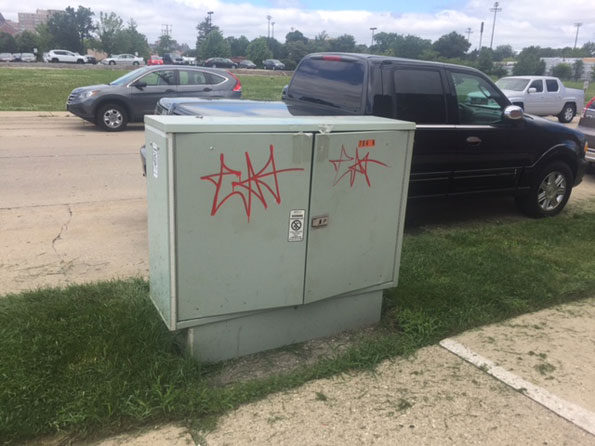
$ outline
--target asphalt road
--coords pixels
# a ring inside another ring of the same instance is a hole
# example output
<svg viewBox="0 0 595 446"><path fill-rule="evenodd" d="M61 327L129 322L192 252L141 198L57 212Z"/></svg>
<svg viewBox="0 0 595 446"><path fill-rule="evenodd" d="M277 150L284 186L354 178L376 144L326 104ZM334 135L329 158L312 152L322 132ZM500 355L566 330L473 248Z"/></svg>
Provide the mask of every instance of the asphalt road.
<svg viewBox="0 0 595 446"><path fill-rule="evenodd" d="M148 258L146 212L146 191L138 151L144 140L143 125L134 125L124 132L112 134L100 131L94 126L65 112L0 112L0 271L0 295L43 286L56 286L137 275L146 276L148 271ZM479 198L432 201L409 204L406 230L411 231L420 226L471 223L488 219L522 218L510 197ZM595 174L585 175L584 183L574 190L569 208L582 199L595 196Z"/></svg>

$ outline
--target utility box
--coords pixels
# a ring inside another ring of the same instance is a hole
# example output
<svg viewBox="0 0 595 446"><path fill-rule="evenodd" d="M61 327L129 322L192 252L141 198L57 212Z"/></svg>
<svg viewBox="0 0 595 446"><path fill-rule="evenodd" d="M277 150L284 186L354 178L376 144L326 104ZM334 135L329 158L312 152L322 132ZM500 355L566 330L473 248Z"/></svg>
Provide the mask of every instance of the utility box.
<svg viewBox="0 0 595 446"><path fill-rule="evenodd" d="M397 284L412 148L414 124L369 116L268 118L149 116L145 118L151 298L170 330L187 329L187 341L194 355L202 361L217 361L327 335L379 321L383 289Z"/></svg>

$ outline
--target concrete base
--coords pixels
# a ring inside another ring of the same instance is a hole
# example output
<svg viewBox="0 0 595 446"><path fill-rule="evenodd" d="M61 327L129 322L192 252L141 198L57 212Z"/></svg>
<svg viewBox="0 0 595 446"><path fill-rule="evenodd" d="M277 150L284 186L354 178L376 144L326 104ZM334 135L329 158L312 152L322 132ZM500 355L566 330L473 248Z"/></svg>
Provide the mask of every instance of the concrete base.
<svg viewBox="0 0 595 446"><path fill-rule="evenodd" d="M186 340L193 357L203 362L214 362L238 357L249 354L276 348L321 337L330 336L346 330L358 328L376 323L380 320L382 297L382 290L367 293L333 298L310 304L252 313L242 317L218 321L187 329Z"/></svg>

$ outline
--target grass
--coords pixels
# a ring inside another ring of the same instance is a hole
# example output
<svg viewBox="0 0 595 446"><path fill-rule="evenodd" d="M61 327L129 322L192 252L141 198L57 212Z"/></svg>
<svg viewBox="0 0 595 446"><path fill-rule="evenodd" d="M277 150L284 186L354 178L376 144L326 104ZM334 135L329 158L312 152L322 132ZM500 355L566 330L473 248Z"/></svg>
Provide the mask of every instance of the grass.
<svg viewBox="0 0 595 446"><path fill-rule="evenodd" d="M0 68L0 111L56 111L65 110L66 100L72 89L82 86L108 83L128 72L127 70L85 69L56 69ZM283 76L259 75L239 75L243 88L243 98L247 99L268 100L280 100L283 86L289 82L289 77Z"/></svg>
<svg viewBox="0 0 595 446"><path fill-rule="evenodd" d="M271 393L295 387L313 379L331 376L345 371L371 368L386 358L407 354L421 347L468 329L593 294L595 290L595 259L592 248L595 244L595 213L589 210L542 220L527 220L454 229L426 229L405 236L404 240L399 287L386 292L381 324L377 330L361 338L345 352L286 374L223 386L211 385L222 365L207 366L196 362L185 355L175 336L167 331L148 299L148 284L138 279L34 291L0 298L0 440L9 443L59 432L72 436L113 433L135 426L170 420L190 420L194 423L207 422L228 410Z"/></svg>

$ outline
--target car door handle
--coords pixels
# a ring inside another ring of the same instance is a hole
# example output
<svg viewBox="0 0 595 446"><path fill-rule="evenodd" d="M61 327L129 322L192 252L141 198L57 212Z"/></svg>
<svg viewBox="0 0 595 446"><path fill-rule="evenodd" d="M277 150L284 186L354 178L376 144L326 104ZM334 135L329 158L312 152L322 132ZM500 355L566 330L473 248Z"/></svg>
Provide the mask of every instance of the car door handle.
<svg viewBox="0 0 595 446"><path fill-rule="evenodd" d="M469 136L466 140L467 144L475 146L479 145L482 142L480 138L475 136Z"/></svg>
<svg viewBox="0 0 595 446"><path fill-rule="evenodd" d="M206 87L208 88L204 88L203 90L204 92L208 92L212 91L212 88Z"/></svg>
<svg viewBox="0 0 595 446"><path fill-rule="evenodd" d="M167 89L166 91L165 89L165 93L175 93L175 90L171 89Z"/></svg>

